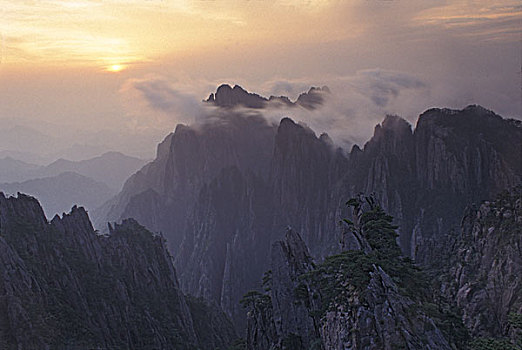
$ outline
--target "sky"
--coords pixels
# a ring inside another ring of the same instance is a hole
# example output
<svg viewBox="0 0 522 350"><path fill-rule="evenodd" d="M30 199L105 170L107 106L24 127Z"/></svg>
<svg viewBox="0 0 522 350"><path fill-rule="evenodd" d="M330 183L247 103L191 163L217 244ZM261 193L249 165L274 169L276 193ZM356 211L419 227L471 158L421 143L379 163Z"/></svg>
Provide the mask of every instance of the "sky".
<svg viewBox="0 0 522 350"><path fill-rule="evenodd" d="M479 104L503 116L520 119L522 114L522 4L518 1L454 0L146 0L0 0L0 129L0 134L33 130L52 140L41 146L30 143L0 142L0 157L8 151L40 154L42 162L61 155L79 158L110 149L145 158L153 158L157 143L180 123L189 124L210 112L200 104L220 83L238 84L248 90L264 95L288 95L292 100L311 86L329 86L333 97L318 111L270 111L266 116L276 122L285 114L312 127L318 133L327 132L340 144L364 143L371 135L374 127L387 114L399 114L414 124L419 114L431 107L462 108L470 104Z"/></svg>

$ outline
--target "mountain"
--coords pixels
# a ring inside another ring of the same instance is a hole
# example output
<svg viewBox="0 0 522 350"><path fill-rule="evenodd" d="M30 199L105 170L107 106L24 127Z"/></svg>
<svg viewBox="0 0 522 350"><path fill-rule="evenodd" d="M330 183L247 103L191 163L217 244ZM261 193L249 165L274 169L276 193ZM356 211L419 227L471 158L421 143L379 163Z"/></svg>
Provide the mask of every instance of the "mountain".
<svg viewBox="0 0 522 350"><path fill-rule="evenodd" d="M302 93L299 95L295 103L295 104L310 110L314 110L323 104L325 100L325 96L331 93L327 86L323 86L322 88L318 87L311 87L308 92Z"/></svg>
<svg viewBox="0 0 522 350"><path fill-rule="evenodd" d="M344 201L360 193L373 193L384 210L392 215L399 228L399 244L403 253L426 267L439 261L447 250L446 239L460 224L459 216L468 205L492 198L502 190L520 183L522 174L522 128L520 122L503 118L479 106L468 106L462 110L430 109L420 116L415 128L398 116L388 116L376 128L373 136L362 149L356 146L349 152L336 148L327 134L318 136L310 129L287 118L282 119L278 126L271 125L258 115L222 108L207 122L192 126L181 125L158 146L157 158L139 171L128 180L119 194L96 213L96 225L103 228L104 222L133 217L152 231L164 234L175 257L183 290L216 301L239 325L244 319L244 312L238 302L246 291L259 287L258 282L270 263L270 248L288 226L299 232L314 259L320 260L341 250L339 242L346 238L342 249L358 247L358 241L344 236L338 223L344 216Z"/></svg>
<svg viewBox="0 0 522 350"><path fill-rule="evenodd" d="M59 159L43 168L38 171L39 176L50 176L57 175L64 172L74 172L104 183L108 186L116 190L120 190L125 180L132 174L144 165L147 162L138 158L125 155L119 152L107 152L99 156L89 159L81 161L71 161L63 159Z"/></svg>
<svg viewBox="0 0 522 350"><path fill-rule="evenodd" d="M33 152L34 150L38 150L42 153L47 153L53 150L58 149L64 146L65 142L60 139L41 132L28 126L9 123L0 130L0 149L18 152Z"/></svg>
<svg viewBox="0 0 522 350"><path fill-rule="evenodd" d="M8 156L0 159L0 178L2 182L13 182L25 178L27 174L31 173L36 171L39 167L38 165L26 162Z"/></svg>
<svg viewBox="0 0 522 350"><path fill-rule="evenodd" d="M91 209L97 208L117 193L116 191L110 188L104 183L95 181L87 177L71 172L65 172L58 175L19 182L0 184L0 191L10 194L14 194L20 192L32 195L40 199L46 215L51 216L69 211L75 205L81 205Z"/></svg>
<svg viewBox="0 0 522 350"><path fill-rule="evenodd" d="M30 152L16 151L4 150L0 150L0 158L2 159L6 158L10 158L30 164L39 165L39 166L47 164L47 160L42 156L35 153Z"/></svg>
<svg viewBox="0 0 522 350"><path fill-rule="evenodd" d="M234 340L235 335L231 324L222 312L198 299L185 297L181 292L173 265L163 237L152 234L131 219L112 226L108 236L96 235L85 209L76 207L62 217L55 216L49 223L36 199L20 194L15 198L7 198L0 193L0 296L0 347L30 349L91 348L224 349Z"/></svg>
<svg viewBox="0 0 522 350"><path fill-rule="evenodd" d="M443 349L462 348L467 339L463 324L449 309L432 310L433 302L427 280L409 259L401 257L399 248L395 240L396 234L391 223L392 219L379 207L370 203L370 207L358 214L355 225L351 222L346 233L356 235L362 248L330 256L320 263L315 263L299 234L289 228L283 240L277 241L272 245L270 268L263 279L265 292L248 292L241 301L248 311L247 349ZM354 205L361 206L366 203L359 201Z"/></svg>
<svg viewBox="0 0 522 350"><path fill-rule="evenodd" d="M284 239L272 244L270 268L262 278L263 291L254 290L246 293L241 302L247 310L246 348L251 349L460 349L519 349L522 344L522 293L520 277L522 269L521 248L522 230L522 186L502 192L494 201L486 201L477 208L468 208L465 212L459 235L449 236L448 250L438 269L422 270L400 252L396 239L396 226L392 225L393 218L385 213L371 197L360 196L349 200L347 204L353 209L349 219L344 220L346 240L356 241L358 245L315 263L305 243L294 230L288 229Z"/></svg>
<svg viewBox="0 0 522 350"><path fill-rule="evenodd" d="M442 296L455 302L456 307L463 311L463 321L473 336L486 338L497 337L514 338L513 317L522 314L522 237L522 186L518 187L503 192L493 200L484 202L479 206L471 206L466 210L458 235L452 236L447 255L443 261L438 276L441 283Z"/></svg>
<svg viewBox="0 0 522 350"><path fill-rule="evenodd" d="M48 163L61 158L70 160L78 162L94 158L101 154L106 153L110 147L106 145L100 144L84 144L75 143L65 147L57 151L56 150L46 155L46 158L49 160L45 163Z"/></svg>
<svg viewBox="0 0 522 350"><path fill-rule="evenodd" d="M301 93L296 101L292 102L287 96L272 96L266 98L254 93L250 93L237 84L233 87L227 84L223 84L218 87L215 93L211 93L204 102L222 108L230 108L240 106L255 109L263 109L271 106L276 107L295 107L299 106L309 110L313 110L321 106L330 92L329 87L311 87L308 92Z"/></svg>
<svg viewBox="0 0 522 350"><path fill-rule="evenodd" d="M383 123L376 127L374 136L365 146L362 152L355 147L350 157L354 162L344 181L344 187L356 188L365 193L376 193L386 211L395 217L401 229L399 240L402 250L417 261L425 265L438 260L445 247L441 246L447 233L460 225L459 217L467 205L494 198L497 193L520 183L522 176L522 153L516 150L522 150L522 124L518 121L505 119L479 106L469 106L462 110L432 109L420 115L414 132L405 121L397 117L387 117Z"/></svg>
<svg viewBox="0 0 522 350"><path fill-rule="evenodd" d="M183 270L180 280L185 281L184 292L192 290L194 294L227 306L230 313L243 314L238 302L244 292L245 284L253 288L263 270L271 239L264 234L270 230L270 189L267 182L273 150L273 139L277 129L258 116L243 117L239 114L226 113L216 115L216 119L198 128L194 128L181 125L158 146L157 158L139 171L126 182L122 192L97 212L96 226L101 227L117 218L134 218L154 232L162 232L168 239L169 248L177 255L178 272ZM232 284L226 286L221 281L226 277ZM229 265L228 276L224 277L225 265ZM253 262L249 265L241 264L247 259Z"/></svg>
<svg viewBox="0 0 522 350"><path fill-rule="evenodd" d="M114 191L120 190L125 180L132 174L144 165L147 162L138 158L128 156L118 152L108 152L90 159L79 161L72 161L64 159L59 159L46 166L40 166L25 163L9 157L0 160L0 182L18 182L46 177L51 177L56 176L65 172L73 172L90 178L95 181L104 183Z"/></svg>

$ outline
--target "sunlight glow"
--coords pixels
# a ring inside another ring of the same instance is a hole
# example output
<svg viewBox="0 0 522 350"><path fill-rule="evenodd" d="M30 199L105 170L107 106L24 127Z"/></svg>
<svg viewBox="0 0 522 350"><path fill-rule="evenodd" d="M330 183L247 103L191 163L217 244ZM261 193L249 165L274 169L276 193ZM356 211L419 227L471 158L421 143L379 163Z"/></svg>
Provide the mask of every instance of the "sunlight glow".
<svg viewBox="0 0 522 350"><path fill-rule="evenodd" d="M212 2L197 0L28 0L0 0L0 32L2 44L0 55L1 62L5 64L77 65L103 68L107 71L115 72L123 70L111 67L122 62L129 64L149 62L163 59L168 56L185 57L214 50L241 46L243 50L266 46L293 47L361 38L367 33L379 32L381 23L377 18L373 21L360 21L370 7L382 10L389 7L399 14L403 13L413 27L422 28L427 25L451 30L453 34L460 34L459 30L467 35L486 36L508 40L519 37L522 11L516 0L497 0L494 4L489 0L456 0L444 5L423 5L417 10L408 10L415 1L393 2L383 7L380 1L370 6L366 0L341 1L335 0L292 0L254 1L221 0Z"/></svg>
<svg viewBox="0 0 522 350"><path fill-rule="evenodd" d="M116 64L115 64L107 67L106 70L110 72L119 72L126 68L125 67L124 65Z"/></svg>

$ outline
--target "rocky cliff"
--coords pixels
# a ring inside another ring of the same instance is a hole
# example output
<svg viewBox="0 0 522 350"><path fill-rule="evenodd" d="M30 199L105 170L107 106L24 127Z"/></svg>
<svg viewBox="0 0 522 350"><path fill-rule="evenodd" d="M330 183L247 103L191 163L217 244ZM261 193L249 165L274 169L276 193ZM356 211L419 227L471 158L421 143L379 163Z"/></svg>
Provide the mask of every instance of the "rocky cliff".
<svg viewBox="0 0 522 350"><path fill-rule="evenodd" d="M395 242L395 233L390 218L378 207L373 207L362 215L357 229L359 236L367 250L352 250L328 257L321 263L315 265L305 244L295 231L288 230L284 240L275 242L272 247L271 269L265 279L266 293L249 292L242 301L248 311L247 349L450 349L454 346L461 346L466 334L459 339L455 338L456 330L463 328L459 320L450 312L432 307L432 301L426 280L408 259L401 258L399 249Z"/></svg>
<svg viewBox="0 0 522 350"><path fill-rule="evenodd" d="M180 126L159 145L156 159L129 179L120 194L99 211L97 223L133 217L152 231L164 234L176 259L182 287L185 291L212 299L238 320L243 317L237 303L241 295L253 288L269 265L271 243L281 239L287 225L300 233L314 258L321 258L339 251L339 241L344 238L338 222L344 215L343 201L359 193L374 193L384 209L392 215L399 226L399 242L403 253L426 266L441 259L446 238L459 223L459 216L467 205L491 198L502 189L519 184L522 174L522 128L519 122L505 119L479 106L470 106L462 110L431 109L421 115L415 129L400 117L389 116L375 128L374 135L362 149L356 146L348 153L335 147L326 134L318 136L306 126L285 118L276 126L269 124L259 114L243 114L228 108L216 109L216 117L202 124L191 126ZM357 241L349 238L343 243L357 248Z"/></svg>
<svg viewBox="0 0 522 350"><path fill-rule="evenodd" d="M235 337L231 324L223 314L201 301L187 298L181 293L171 257L161 236L152 234L133 220L127 220L112 227L109 235L96 235L85 209L75 207L61 218L57 216L48 222L37 200L21 194L8 198L0 193L0 347L5 349L98 348L125 349L129 348L186 349L224 349Z"/></svg>
<svg viewBox="0 0 522 350"><path fill-rule="evenodd" d="M513 334L513 326L509 315L522 315L522 186L500 194L494 201L487 201L478 207L470 207L463 218L460 233L452 242L453 247L449 252L446 262L442 269L448 271L442 275L442 290L445 297L453 301L463 312L463 321L474 337L508 337Z"/></svg>

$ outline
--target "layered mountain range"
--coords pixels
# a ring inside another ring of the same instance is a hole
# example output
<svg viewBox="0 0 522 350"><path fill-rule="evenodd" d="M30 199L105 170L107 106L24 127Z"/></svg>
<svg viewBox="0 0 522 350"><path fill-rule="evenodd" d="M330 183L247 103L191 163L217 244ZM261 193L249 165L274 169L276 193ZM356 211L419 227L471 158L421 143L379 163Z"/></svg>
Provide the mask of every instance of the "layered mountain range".
<svg viewBox="0 0 522 350"><path fill-rule="evenodd" d="M110 228L110 235L97 235L84 208L73 207L71 212L60 217L55 216L49 223L36 199L23 195L7 198L0 192L0 347L4 349L84 349L91 348L124 349L135 348L178 349L226 349L236 336L231 323L221 311L199 299L185 296L180 290L175 270L163 237L152 234L133 220L127 220Z"/></svg>
<svg viewBox="0 0 522 350"><path fill-rule="evenodd" d="M99 156L90 159L79 161L72 161L64 159L59 159L45 166L40 166L24 162L8 157L0 159L0 191L10 195L20 192L34 196L38 198L45 212L49 217L69 211L73 205L81 205L89 209L95 209L117 194L126 179L145 164L144 160L128 156L118 152L107 152Z"/></svg>
<svg viewBox="0 0 522 350"><path fill-rule="evenodd" d="M72 172L59 173L59 175L29 180L21 182L5 183L0 184L0 190L7 194L15 194L19 192L31 195L37 197L41 202L43 208L46 215L50 217L58 213L63 213L68 211L75 205L82 205L88 208L97 208L117 193L114 189L108 187L105 183L99 182L85 176Z"/></svg>
<svg viewBox="0 0 522 350"><path fill-rule="evenodd" d="M128 156L119 152L106 152L99 156L79 161L73 161L61 158L54 161L47 165L43 166L24 162L11 157L7 157L0 159L0 182L10 183L11 182L20 182L40 178L55 176L59 175L65 172L73 172L103 183L114 190L119 191L127 178L136 171L145 165L146 161L135 157Z"/></svg>
<svg viewBox="0 0 522 350"><path fill-rule="evenodd" d="M398 240L402 253L426 267L440 260L446 250L447 237L459 227L461 214L469 204L492 198L502 190L520 183L522 172L522 127L519 121L505 119L479 106L469 106L461 110L431 109L421 114L415 128L398 116L387 116L363 148L354 146L350 152L337 148L326 134L318 136L306 126L284 117L278 125L267 122L258 111L257 101L268 100L237 87L224 86L206 101L218 106L211 118L194 126L179 125L158 147L157 157L129 179L119 194L95 213L97 225L132 217L152 231L163 233L175 258L183 290L214 301L238 321L244 318L244 312L238 302L247 290L258 288L262 273L269 268L271 243L282 238L287 227L295 228L307 245L313 258L320 259L344 249L360 248L360 242L344 235L339 220L345 217L344 201L359 193L373 193L383 208L395 218L394 223L400 227ZM252 107L245 114L244 107Z"/></svg>

